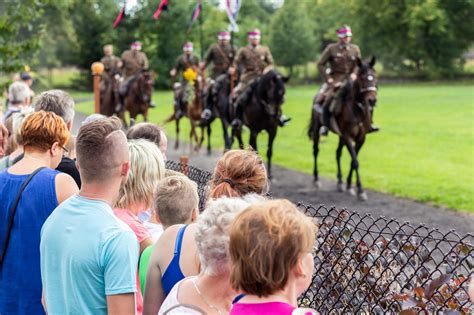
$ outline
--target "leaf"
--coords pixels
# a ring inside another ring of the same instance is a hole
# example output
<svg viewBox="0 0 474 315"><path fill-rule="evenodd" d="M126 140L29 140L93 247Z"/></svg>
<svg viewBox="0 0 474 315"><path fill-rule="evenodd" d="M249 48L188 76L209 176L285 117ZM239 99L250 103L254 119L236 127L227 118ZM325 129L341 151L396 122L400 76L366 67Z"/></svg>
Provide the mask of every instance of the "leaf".
<svg viewBox="0 0 474 315"><path fill-rule="evenodd" d="M392 297L394 300L399 301L405 301L409 299L409 295L404 293L402 294L395 293Z"/></svg>
<svg viewBox="0 0 474 315"><path fill-rule="evenodd" d="M451 274L444 274L430 282L426 288L424 293L425 297L429 300L431 299L435 291L450 280L453 275L453 274L449 273Z"/></svg>
<svg viewBox="0 0 474 315"><path fill-rule="evenodd" d="M419 298L423 298L424 296L424 289L420 287L416 287L414 290L415 296Z"/></svg>
<svg viewBox="0 0 474 315"><path fill-rule="evenodd" d="M415 310L411 309L405 309L407 310L403 310L398 314L401 315L417 315L417 312Z"/></svg>

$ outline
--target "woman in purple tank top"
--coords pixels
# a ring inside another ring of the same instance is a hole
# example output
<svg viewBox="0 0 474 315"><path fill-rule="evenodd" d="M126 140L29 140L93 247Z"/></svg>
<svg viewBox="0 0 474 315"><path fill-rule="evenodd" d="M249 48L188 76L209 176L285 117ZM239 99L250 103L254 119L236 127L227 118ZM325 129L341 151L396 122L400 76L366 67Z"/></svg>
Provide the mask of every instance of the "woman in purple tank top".
<svg viewBox="0 0 474 315"><path fill-rule="evenodd" d="M317 314L312 309L298 309L297 298L310 286L314 267L314 258L312 252L314 247L317 228L314 222L303 214L288 200L273 200L252 205L238 215L231 225L230 230L230 249L231 269L230 280L233 288L245 294L231 309L230 315L263 315L278 314L282 315L301 314Z"/></svg>
<svg viewBox="0 0 474 315"><path fill-rule="evenodd" d="M69 135L66 125L60 117L50 112L39 111L27 117L22 126L20 132L24 147L24 157L17 164L0 173L0 251L5 253L0 266L0 314L4 315L13 314L44 314L41 299L42 290L40 270L40 233L42 225L58 204L78 192L77 186L71 176L54 170L61 160L65 145L68 139ZM42 169L34 175L22 193L14 215L11 230L9 226L13 211L13 205L21 188L30 175L41 167ZM10 229L10 237L7 243L7 234Z"/></svg>

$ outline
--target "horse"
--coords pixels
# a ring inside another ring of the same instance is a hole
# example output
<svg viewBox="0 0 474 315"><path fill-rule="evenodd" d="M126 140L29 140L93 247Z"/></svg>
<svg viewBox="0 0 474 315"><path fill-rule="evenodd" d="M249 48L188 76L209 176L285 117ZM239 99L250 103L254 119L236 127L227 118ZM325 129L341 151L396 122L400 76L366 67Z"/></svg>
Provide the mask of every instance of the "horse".
<svg viewBox="0 0 474 315"><path fill-rule="evenodd" d="M253 150L258 151L257 144L257 137L260 132L264 130L268 133L267 164L268 179L272 179L272 172L271 163L273 152L273 143L277 133L277 129L280 123L279 118L281 115L281 106L283 105L285 97L285 84L289 79L289 77L284 77L274 70L269 70L251 84L249 92L250 94L246 105L243 112L243 122L250 130L250 135L249 144ZM242 143L241 128L233 128L233 134L232 139L236 137L242 149Z"/></svg>
<svg viewBox="0 0 474 315"><path fill-rule="evenodd" d="M358 198L363 201L367 200L367 196L362 187L359 171L359 167L358 154L364 143L370 126L373 109L377 101L377 78L376 73L373 67L376 61L374 56L367 62L362 62L359 57L357 61L358 68L357 79L354 81L347 80L346 84L342 86L340 95L342 104L340 113L335 113L334 118L340 131L338 146L336 152L337 168L338 190L342 192L346 190L352 195L356 195L356 193L352 187L352 177L354 170L356 175L357 194ZM319 181L318 172L317 159L319 151L320 131L322 114L313 106L308 135L313 141L313 146L314 168L313 173L315 186L318 188L322 187ZM345 188L342 179L341 165L340 161L344 145L351 156L351 164ZM336 133L334 126L328 126L332 132Z"/></svg>
<svg viewBox="0 0 474 315"><path fill-rule="evenodd" d="M149 104L151 100L153 89L153 79L151 73L147 70L142 70L137 76L131 84L128 90L128 92L125 98L125 104L124 109L117 114L123 121L125 126L127 126L125 119L125 111L127 110L130 115L130 119L136 120L137 114L142 114L145 122L148 121L148 112Z"/></svg>
<svg viewBox="0 0 474 315"><path fill-rule="evenodd" d="M100 100L100 113L108 117L115 114L115 108L119 100L118 90L119 82L118 77L120 72L113 71L107 78L103 80L103 86L101 87Z"/></svg>
<svg viewBox="0 0 474 315"><path fill-rule="evenodd" d="M195 70L198 74L196 80L187 84L190 84L193 91L193 98L189 104L186 99L185 109L186 107L185 116L190 119L191 129L189 135L189 144L192 149L193 147L193 139L196 143L193 150L197 152L201 147L204 140L204 132L207 127L209 139L210 137L210 126L201 126L201 120L202 112L204 108L205 96L203 92L205 88L205 78L200 74L197 68ZM177 117L176 112L173 113L164 123L170 122L174 120L176 121L176 131L175 150L179 149L179 143L180 121L181 117ZM197 131L196 132L197 127L201 127L201 135L199 138ZM178 88L175 88L175 95L179 95Z"/></svg>
<svg viewBox="0 0 474 315"><path fill-rule="evenodd" d="M224 152L230 150L232 145L232 139L229 130L233 116L230 104L229 97L231 90L231 85L230 76L227 74L222 74L216 79L212 88L210 88L206 97L206 101L212 105L212 116L208 119L202 119L201 125L208 127L208 153L212 152L211 151L210 135L211 131L210 126L214 119L217 118L221 119L224 141ZM239 144L243 147L243 143Z"/></svg>

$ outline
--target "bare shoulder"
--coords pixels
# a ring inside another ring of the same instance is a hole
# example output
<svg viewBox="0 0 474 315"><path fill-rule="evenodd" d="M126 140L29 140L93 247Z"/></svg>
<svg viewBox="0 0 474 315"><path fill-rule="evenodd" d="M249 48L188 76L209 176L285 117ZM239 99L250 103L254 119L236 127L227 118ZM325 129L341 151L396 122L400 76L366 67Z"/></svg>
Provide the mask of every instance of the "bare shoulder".
<svg viewBox="0 0 474 315"><path fill-rule="evenodd" d="M69 175L64 173L59 173L55 178L55 186L58 203L61 203L68 198L73 195L77 194L79 191L79 189L76 183L73 178Z"/></svg>

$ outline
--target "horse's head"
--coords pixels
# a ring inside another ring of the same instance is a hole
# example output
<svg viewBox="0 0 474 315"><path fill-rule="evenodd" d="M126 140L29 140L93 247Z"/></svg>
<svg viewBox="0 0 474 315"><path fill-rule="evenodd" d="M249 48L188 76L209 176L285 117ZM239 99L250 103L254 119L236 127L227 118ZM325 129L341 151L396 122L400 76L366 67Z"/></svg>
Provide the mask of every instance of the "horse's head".
<svg viewBox="0 0 474 315"><path fill-rule="evenodd" d="M357 84L359 88L359 102L366 106L370 107L371 111L376 105L377 101L377 77L375 69L373 68L376 61L375 55L367 62L363 62L358 58L357 62L359 69L357 81Z"/></svg>
<svg viewBox="0 0 474 315"><path fill-rule="evenodd" d="M281 114L281 107L285 100L285 84L289 79L288 77L284 77L280 74L274 70L270 70L261 77L257 90L257 95L260 101L264 106L266 112L271 116L276 117Z"/></svg>

